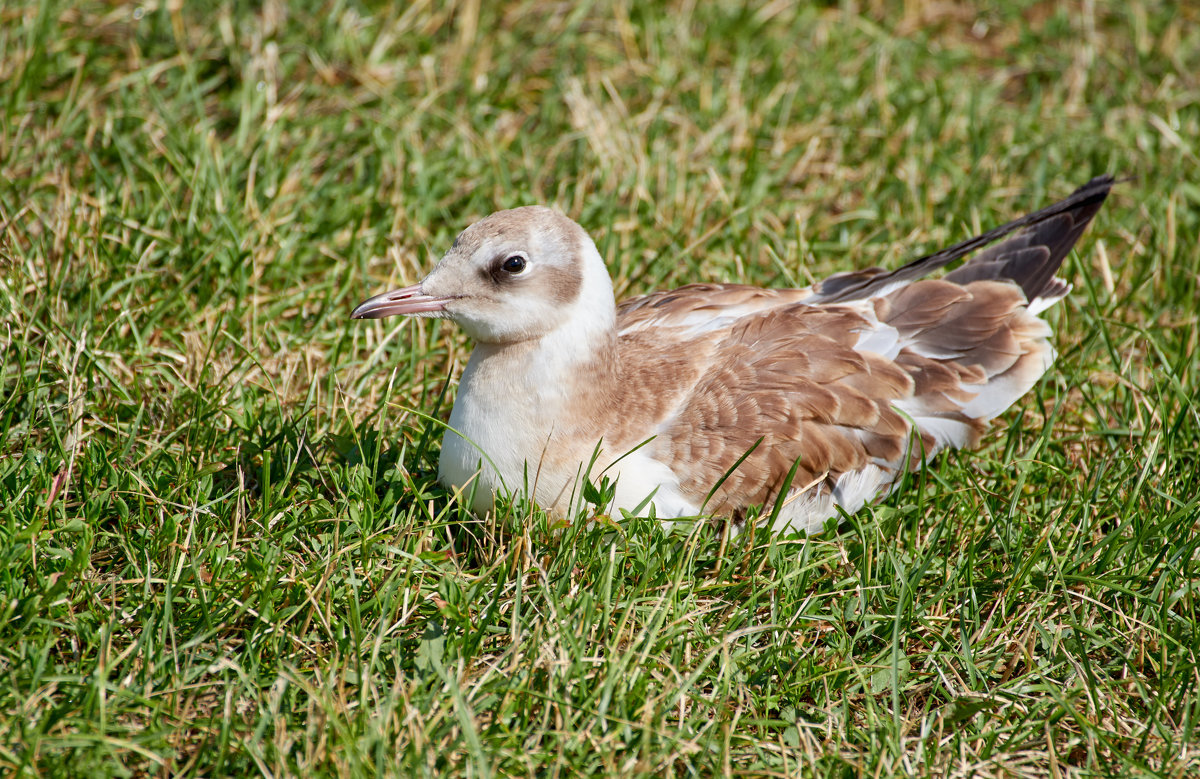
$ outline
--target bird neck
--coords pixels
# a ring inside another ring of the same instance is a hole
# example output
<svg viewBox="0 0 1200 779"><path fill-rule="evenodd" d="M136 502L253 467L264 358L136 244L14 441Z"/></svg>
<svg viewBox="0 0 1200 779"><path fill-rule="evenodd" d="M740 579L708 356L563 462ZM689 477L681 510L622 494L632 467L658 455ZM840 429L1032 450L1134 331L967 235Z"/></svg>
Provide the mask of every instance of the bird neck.
<svg viewBox="0 0 1200 779"><path fill-rule="evenodd" d="M528 474L539 474L537 481L547 505L554 505L602 433L596 426L603 415L592 417L578 409L581 397L597 398L612 394L617 382L617 338L614 328L605 331L573 334L583 340L573 340L567 332L557 331L540 339L511 344L477 344L461 379L444 442L439 465L439 480L458 487L468 484L481 467L479 497L486 502L497 488L518 489ZM557 440L582 442L583 450L560 446L554 450L561 455L553 462L542 462L552 437Z"/></svg>
<svg viewBox="0 0 1200 779"><path fill-rule="evenodd" d="M607 384L615 378L617 339L615 328L610 322L571 322L539 338L511 344L477 344L470 357L459 393L459 403L467 396L485 393L491 397L505 398L514 403L524 401L539 414L553 414L585 382L591 386Z"/></svg>

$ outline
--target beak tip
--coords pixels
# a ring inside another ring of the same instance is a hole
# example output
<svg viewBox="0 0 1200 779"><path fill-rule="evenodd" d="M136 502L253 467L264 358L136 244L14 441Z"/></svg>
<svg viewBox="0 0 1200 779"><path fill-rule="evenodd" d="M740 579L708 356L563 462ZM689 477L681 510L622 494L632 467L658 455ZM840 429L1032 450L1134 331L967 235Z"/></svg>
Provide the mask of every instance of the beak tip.
<svg viewBox="0 0 1200 779"><path fill-rule="evenodd" d="M351 320L358 320L377 319L384 318L387 314L380 311L378 307L369 305L365 303L355 308L350 315Z"/></svg>

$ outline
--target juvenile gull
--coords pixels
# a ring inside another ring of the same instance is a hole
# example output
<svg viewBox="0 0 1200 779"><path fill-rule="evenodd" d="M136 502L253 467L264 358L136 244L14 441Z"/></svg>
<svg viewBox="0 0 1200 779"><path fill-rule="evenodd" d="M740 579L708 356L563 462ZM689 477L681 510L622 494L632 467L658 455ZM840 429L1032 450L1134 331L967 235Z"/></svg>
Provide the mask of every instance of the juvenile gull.
<svg viewBox="0 0 1200 779"><path fill-rule="evenodd" d="M553 513L570 516L580 506L582 476L615 482L614 513L617 509L669 518L707 514L743 519L751 506L772 507L791 470L796 468L776 524L812 532L840 508L851 513L891 492L904 468L915 468L941 450L974 445L989 422L1027 392L1054 361L1050 327L1037 315L1071 291L1055 273L1105 199L1114 181L1107 175L1088 182L1065 200L890 272L877 268L834 275L806 289L769 289L733 284L695 284L615 303L611 281L593 241L576 222L548 208L532 206L494 213L464 230L420 284L371 297L352 312L355 319L404 315L453 319L476 343L461 380L440 455L439 480L472 497L473 512L490 511L494 495L522 492ZM936 280L921 277L980 249L971 260Z"/></svg>

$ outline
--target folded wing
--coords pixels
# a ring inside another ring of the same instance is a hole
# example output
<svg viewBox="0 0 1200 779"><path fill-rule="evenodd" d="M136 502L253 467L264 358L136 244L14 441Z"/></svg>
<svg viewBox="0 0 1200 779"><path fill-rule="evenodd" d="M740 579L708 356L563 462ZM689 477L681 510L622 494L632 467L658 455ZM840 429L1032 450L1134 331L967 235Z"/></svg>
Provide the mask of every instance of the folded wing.
<svg viewBox="0 0 1200 779"><path fill-rule="evenodd" d="M751 506L773 502L794 463L799 463L780 520L794 528L815 529L840 506L850 513L889 491L905 468L913 468L943 449L973 445L991 420L1028 391L1054 360L1048 325L1035 314L1070 290L1054 273L1106 197L1112 178L1096 178L1060 203L891 272L875 270L831 277L810 290L769 290L737 285L694 285L629 301L619 309L618 328L627 336L652 328L663 338L705 340L706 364L688 395L659 426L654 456L674 464L684 494L707 512L739 516ZM940 279L923 280L919 277L1007 235L1011 236Z"/></svg>

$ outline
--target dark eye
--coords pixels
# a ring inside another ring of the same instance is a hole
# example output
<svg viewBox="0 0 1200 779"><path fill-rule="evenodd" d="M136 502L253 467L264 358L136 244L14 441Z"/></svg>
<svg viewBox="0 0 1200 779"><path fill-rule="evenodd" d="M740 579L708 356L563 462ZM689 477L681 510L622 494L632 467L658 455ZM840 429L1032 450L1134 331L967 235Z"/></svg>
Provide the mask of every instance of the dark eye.
<svg viewBox="0 0 1200 779"><path fill-rule="evenodd" d="M501 266L502 270L511 274L519 274L525 270L527 263L526 259L520 255L512 255L505 259Z"/></svg>

